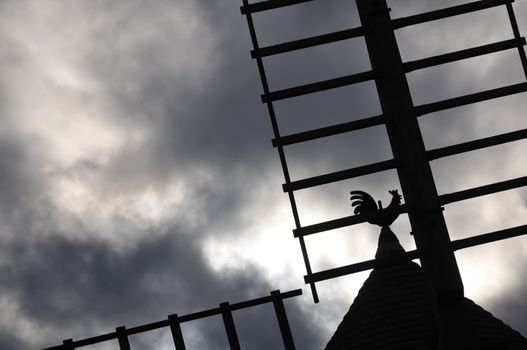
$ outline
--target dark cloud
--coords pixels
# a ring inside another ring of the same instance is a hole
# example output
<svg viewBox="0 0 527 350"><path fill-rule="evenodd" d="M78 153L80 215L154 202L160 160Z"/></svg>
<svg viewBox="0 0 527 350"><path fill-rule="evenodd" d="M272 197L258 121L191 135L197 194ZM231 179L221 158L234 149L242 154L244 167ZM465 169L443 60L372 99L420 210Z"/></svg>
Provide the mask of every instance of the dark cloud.
<svg viewBox="0 0 527 350"><path fill-rule="evenodd" d="M24 340L19 337L18 338L16 334L12 334L5 332L1 332L0 335L0 346L4 349L22 349L28 346L25 344Z"/></svg>
<svg viewBox="0 0 527 350"><path fill-rule="evenodd" d="M181 228L172 228L161 236L143 238L135 249L122 253L101 242L81 242L60 237L27 243L21 240L4 249L4 253L16 258L16 263L2 269L2 291L11 295L19 307L19 317L27 318L35 325L44 325L52 331L46 338L37 343L28 339L25 345L41 347L53 345L65 337L82 338L95 335L96 331L109 331L119 325L132 326L161 319L172 313L184 314L210 308L225 300L240 301L268 293L273 287L254 266L246 265L242 271L232 274L220 275L207 265L198 237L180 233ZM260 322L271 317L261 317L253 313L243 313L236 320L258 349L265 343L272 348L279 348L276 337L269 336L274 330L272 325ZM301 312L296 303L288 303L291 323L295 324L298 346L305 349L316 349L319 341L307 322L300 317ZM219 343L224 334L220 322L217 326L200 330L206 340L212 344Z"/></svg>

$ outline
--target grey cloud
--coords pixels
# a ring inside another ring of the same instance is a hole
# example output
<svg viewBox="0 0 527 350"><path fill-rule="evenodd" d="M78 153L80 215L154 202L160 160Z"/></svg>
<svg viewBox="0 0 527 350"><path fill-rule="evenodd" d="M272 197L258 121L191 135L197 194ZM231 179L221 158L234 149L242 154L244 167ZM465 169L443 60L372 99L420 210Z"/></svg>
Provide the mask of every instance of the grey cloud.
<svg viewBox="0 0 527 350"><path fill-rule="evenodd" d="M2 269L2 290L13 294L20 308L20 316L28 319L36 325L52 326L53 332L33 346L44 347L58 342L57 336L80 338L94 335L95 331L110 330L116 326L125 324L131 326L160 319L170 313L184 314L212 307L211 303L228 300L237 301L250 298L249 292L264 295L273 288L253 267L247 266L243 271L223 278L208 267L201 252L198 236L181 235L178 228L173 228L160 237L152 238L145 237L134 250L122 254L103 243L73 241L62 237L22 244L16 243L3 252L17 257L17 263ZM265 343L272 348L277 347L278 338L272 336L273 326L259 323L259 317L253 313L237 318L243 332L244 326L258 349ZM299 347L307 349L316 348L317 339L301 315L301 311L293 303L288 305L291 320L296 326ZM216 328L200 330L210 344L219 343L224 334L220 324Z"/></svg>
<svg viewBox="0 0 527 350"><path fill-rule="evenodd" d="M1 331L0 336L0 347L4 349L23 349L28 344L25 344L23 340L16 337L16 335L10 334Z"/></svg>
<svg viewBox="0 0 527 350"><path fill-rule="evenodd" d="M493 306L496 311L496 316L501 317L507 320L506 323L525 336L527 336L527 316L525 312L527 305L525 301L525 296L527 292L527 287L523 283L517 290L513 290L503 296L498 300L493 300ZM522 279L522 271L518 271L518 279Z"/></svg>
<svg viewBox="0 0 527 350"><path fill-rule="evenodd" d="M21 234L20 226L31 226L26 217L31 216L45 217L48 210L46 207L36 207L46 201L41 195L46 184L37 177L31 163L36 160L37 155L29 153L24 141L3 132L0 141L0 189L0 217L3 225L2 230L2 240ZM38 144L37 140L34 144Z"/></svg>

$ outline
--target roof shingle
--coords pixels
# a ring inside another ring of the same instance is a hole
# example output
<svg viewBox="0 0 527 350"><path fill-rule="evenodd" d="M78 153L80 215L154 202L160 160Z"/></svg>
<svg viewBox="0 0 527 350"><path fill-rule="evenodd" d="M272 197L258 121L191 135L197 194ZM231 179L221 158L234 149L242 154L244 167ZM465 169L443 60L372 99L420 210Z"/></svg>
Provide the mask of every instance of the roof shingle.
<svg viewBox="0 0 527 350"><path fill-rule="evenodd" d="M363 285L353 303L325 348L327 350L397 350L437 349L437 333L432 306L423 272L419 265L408 260L397 264L374 269ZM473 325L477 339L473 339L476 349L527 349L527 339L466 297L463 302L463 310ZM377 257L387 254L399 254L404 252L393 232L385 226L380 233Z"/></svg>

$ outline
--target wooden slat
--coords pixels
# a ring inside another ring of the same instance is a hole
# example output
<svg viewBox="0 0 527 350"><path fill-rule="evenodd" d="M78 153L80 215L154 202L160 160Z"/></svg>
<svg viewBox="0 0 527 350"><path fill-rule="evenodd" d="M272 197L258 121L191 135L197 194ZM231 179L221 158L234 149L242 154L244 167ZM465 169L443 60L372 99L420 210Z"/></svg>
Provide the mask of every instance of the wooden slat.
<svg viewBox="0 0 527 350"><path fill-rule="evenodd" d="M518 26L512 5L512 3L507 3L506 6L511 25L515 38L519 39L520 35ZM526 54L524 48L519 46L518 51L526 79L527 79L527 59Z"/></svg>
<svg viewBox="0 0 527 350"><path fill-rule="evenodd" d="M266 1L256 2L244 5L240 7L241 13L245 15L246 14L269 10L278 8L297 4L305 2L312 1L313 0L268 0Z"/></svg>
<svg viewBox="0 0 527 350"><path fill-rule="evenodd" d="M374 79L374 73L371 71L367 71L351 75L317 82L298 86L281 90L273 91L262 95L262 102L266 103L279 100L300 96L313 93L327 90L350 85L363 82Z"/></svg>
<svg viewBox="0 0 527 350"><path fill-rule="evenodd" d="M64 350L74 350L75 348L74 344L73 339L68 339L63 341L63 345L58 347L61 349Z"/></svg>
<svg viewBox="0 0 527 350"><path fill-rule="evenodd" d="M495 183L470 189L460 191L452 193L440 195L439 200L441 204L446 204L469 199L481 196L487 195L520 187L527 186L527 176L509 180Z"/></svg>
<svg viewBox="0 0 527 350"><path fill-rule="evenodd" d="M288 350L294 350L296 349L285 309L282 296L279 290L271 291L271 296L273 299L273 304L280 330L285 349Z"/></svg>
<svg viewBox="0 0 527 350"><path fill-rule="evenodd" d="M331 183L344 180L362 176L393 169L396 167L396 162L392 159L353 168L313 177L290 182L283 184L283 191L288 192L295 191L312 187Z"/></svg>
<svg viewBox="0 0 527 350"><path fill-rule="evenodd" d="M228 302L220 303L221 314L223 319L226 332L230 347L231 350L241 350L235 326L230 307Z"/></svg>
<svg viewBox="0 0 527 350"><path fill-rule="evenodd" d="M488 100L507 96L527 91L527 82L516 84L494 89L492 89L481 92L466 95L436 102L420 105L415 107L415 112L417 116L422 116L422 115L448 109Z"/></svg>
<svg viewBox="0 0 527 350"><path fill-rule="evenodd" d="M432 67L433 66L470 58L488 54L510 49L520 47L526 44L525 38L521 37L520 39L512 39L462 50L413 61L405 62L403 65L406 73L414 70Z"/></svg>
<svg viewBox="0 0 527 350"><path fill-rule="evenodd" d="M480 245L497 241L501 240L515 237L527 234L527 225L523 225L515 227L492 232L458 240L452 241L451 245L453 250L458 250Z"/></svg>
<svg viewBox="0 0 527 350"><path fill-rule="evenodd" d="M513 0L482 0L474 2L455 6L437 10L392 20L392 25L394 29L399 29L403 27L422 23L441 19L453 16L469 13L503 5L513 2Z"/></svg>
<svg viewBox="0 0 527 350"><path fill-rule="evenodd" d="M118 327L116 330L117 336L118 341L120 350L131 350L126 329L123 325L122 327Z"/></svg>
<svg viewBox="0 0 527 350"><path fill-rule="evenodd" d="M398 254L365 261L336 268L329 269L304 276L305 283L314 283L338 277L359 272L373 269L378 267L387 266L399 263L403 261L418 259L418 253L415 249L401 254Z"/></svg>
<svg viewBox="0 0 527 350"><path fill-rule="evenodd" d="M251 55L252 58L259 58L293 51L307 48L331 43L334 42L355 38L363 35L365 30L361 27L354 28L306 38L301 39L279 44L252 50Z"/></svg>
<svg viewBox="0 0 527 350"><path fill-rule="evenodd" d="M186 350L186 348L180 324L179 318L177 314L172 314L174 315L169 315L168 318L170 324L170 328L172 336L176 350Z"/></svg>
<svg viewBox="0 0 527 350"><path fill-rule="evenodd" d="M312 140L358 130L375 126L380 125L384 123L384 118L381 114L377 116L375 116L329 126L307 131L284 136L271 140L274 147L290 145L293 144Z"/></svg>
<svg viewBox="0 0 527 350"><path fill-rule="evenodd" d="M275 292L275 294L268 296L266 296L259 298L232 304L230 304L230 309L233 311L247 308L271 302L273 302L277 296ZM280 298L285 299L302 295L302 289L296 289L288 292L280 293Z"/></svg>
<svg viewBox="0 0 527 350"><path fill-rule="evenodd" d="M76 349L77 348L83 347L85 346L103 342L113 340L117 338L117 336L116 332L112 332L110 333L104 334L97 336L84 339L75 341L73 343ZM49 348L45 350L51 349L55 349L53 348Z"/></svg>
<svg viewBox="0 0 527 350"><path fill-rule="evenodd" d="M449 156L471 151L515 141L527 138L527 129L523 129L517 131L511 132L489 137L440 148L427 151L427 156L429 160L433 160Z"/></svg>
<svg viewBox="0 0 527 350"><path fill-rule="evenodd" d="M381 211L360 215L354 215L336 219L302 227L292 230L295 237L305 236L344 227L363 223L388 215L392 215L395 213L406 213L408 209L406 204L402 204L395 208L387 208Z"/></svg>

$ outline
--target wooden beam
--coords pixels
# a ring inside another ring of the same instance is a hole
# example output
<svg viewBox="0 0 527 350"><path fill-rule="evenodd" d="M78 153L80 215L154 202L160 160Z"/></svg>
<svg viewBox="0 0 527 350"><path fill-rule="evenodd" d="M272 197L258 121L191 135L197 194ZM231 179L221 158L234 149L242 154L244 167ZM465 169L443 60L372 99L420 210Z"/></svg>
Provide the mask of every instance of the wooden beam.
<svg viewBox="0 0 527 350"><path fill-rule="evenodd" d="M264 11L297 4L305 2L312 1L313 0L267 0L265 1L256 2L248 4L245 4L240 7L241 13L245 15L257 12Z"/></svg>
<svg viewBox="0 0 527 350"><path fill-rule="evenodd" d="M273 139L272 143L274 147L283 146L314 140L320 138L331 136L339 134L376 126L380 125L384 123L384 118L381 114L376 116L370 117L334 125L288 135Z"/></svg>
<svg viewBox="0 0 527 350"><path fill-rule="evenodd" d="M295 191L312 187L331 183L344 180L362 176L393 169L397 166L395 161L392 159L390 160L383 161L336 172L299 180L283 184L283 191L288 192Z"/></svg>
<svg viewBox="0 0 527 350"><path fill-rule="evenodd" d="M403 65L406 73L416 70L431 67L433 66L470 58L488 54L519 47L526 45L526 41L524 37L519 38L521 39L512 39L466 49L426 58L413 61L405 62Z"/></svg>
<svg viewBox="0 0 527 350"><path fill-rule="evenodd" d="M262 95L262 102L266 103L289 98L295 97L336 88L364 82L373 79L374 75L372 71L367 71L359 73L341 77L317 82L280 90L270 92Z"/></svg>
<svg viewBox="0 0 527 350"><path fill-rule="evenodd" d="M515 0L483 0L437 10L392 20L392 25L394 29L399 29L403 27L428 22L445 18L482 10L507 4L512 2Z"/></svg>
<svg viewBox="0 0 527 350"><path fill-rule="evenodd" d="M325 34L301 39L252 50L251 55L252 58L259 58L284 53L307 48L322 45L344 40L355 38L363 35L364 31L362 27L358 27L350 29L343 30Z"/></svg>

